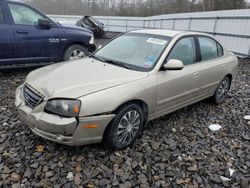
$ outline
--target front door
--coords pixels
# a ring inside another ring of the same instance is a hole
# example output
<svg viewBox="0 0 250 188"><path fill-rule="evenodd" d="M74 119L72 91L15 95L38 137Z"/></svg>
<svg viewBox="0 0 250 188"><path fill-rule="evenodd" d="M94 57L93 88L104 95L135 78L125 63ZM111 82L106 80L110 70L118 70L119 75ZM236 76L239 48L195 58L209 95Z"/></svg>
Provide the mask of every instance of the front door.
<svg viewBox="0 0 250 188"><path fill-rule="evenodd" d="M157 78L158 83L157 94L157 101L156 110L157 116L165 114L176 110L183 107L196 101L199 90L198 82L200 65L195 61L197 60L196 55L196 49L195 40L192 36L190 37L186 37L179 40L174 47L168 56L165 62L166 63L171 59L177 59L182 61L184 65L184 69L180 70L175 70L159 71Z"/></svg>
<svg viewBox="0 0 250 188"><path fill-rule="evenodd" d="M56 40L54 36L55 30L57 28L49 28L51 29L44 28L38 25L38 20L47 18L31 7L22 4L16 3L10 2L12 3L8 3L8 7L9 7L13 23L12 26L15 38L16 44L15 42L16 52L16 60L23 62L23 61L28 62L45 62L52 61L56 54L56 49L60 39Z"/></svg>
<svg viewBox="0 0 250 188"><path fill-rule="evenodd" d="M9 24L7 15L6 14L4 11L3 6L1 0L0 3L0 66L9 63L11 60L15 55L15 51L13 43L13 36L10 24Z"/></svg>

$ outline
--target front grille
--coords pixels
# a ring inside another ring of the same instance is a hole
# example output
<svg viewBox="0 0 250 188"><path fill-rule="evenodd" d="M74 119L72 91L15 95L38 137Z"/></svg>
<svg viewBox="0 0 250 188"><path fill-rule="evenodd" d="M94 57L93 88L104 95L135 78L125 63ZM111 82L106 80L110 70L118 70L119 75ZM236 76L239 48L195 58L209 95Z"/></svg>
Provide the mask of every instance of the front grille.
<svg viewBox="0 0 250 188"><path fill-rule="evenodd" d="M43 95L38 92L30 86L26 84L24 87L23 92L26 105L32 108L36 107L38 105L42 102L43 98L44 98Z"/></svg>

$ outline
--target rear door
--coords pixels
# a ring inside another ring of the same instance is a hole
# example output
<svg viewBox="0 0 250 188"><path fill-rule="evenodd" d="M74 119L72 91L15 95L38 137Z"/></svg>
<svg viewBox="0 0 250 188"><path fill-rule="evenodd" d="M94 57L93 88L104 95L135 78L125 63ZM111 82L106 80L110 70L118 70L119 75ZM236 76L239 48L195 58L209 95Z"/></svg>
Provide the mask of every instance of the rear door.
<svg viewBox="0 0 250 188"><path fill-rule="evenodd" d="M207 36L197 36L197 38L200 50L200 62L197 64L200 64L200 77L199 81L200 89L199 94L200 98L205 98L213 95L218 85L222 80L226 73L226 63L225 58L223 58L224 53L223 50L222 46L216 41L212 38Z"/></svg>
<svg viewBox="0 0 250 188"><path fill-rule="evenodd" d="M8 2L8 7L10 11L10 16L12 19L12 26L14 34L15 40L16 56L16 60L20 62L44 62L53 61L55 58L59 41L55 39L55 32L56 28L44 28L38 25L38 19L48 19L39 12L33 8L27 5L19 3L12 2Z"/></svg>
<svg viewBox="0 0 250 188"><path fill-rule="evenodd" d="M15 55L15 51L13 43L13 35L6 12L5 11L3 1L0 1L0 66L2 65L9 64L12 59Z"/></svg>

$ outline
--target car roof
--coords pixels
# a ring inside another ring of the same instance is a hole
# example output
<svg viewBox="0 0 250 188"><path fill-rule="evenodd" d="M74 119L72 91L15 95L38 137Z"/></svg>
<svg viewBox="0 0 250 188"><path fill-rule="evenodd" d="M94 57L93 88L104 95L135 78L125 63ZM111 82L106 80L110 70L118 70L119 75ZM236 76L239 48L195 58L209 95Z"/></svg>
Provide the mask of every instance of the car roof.
<svg viewBox="0 0 250 188"><path fill-rule="evenodd" d="M168 37L174 37L180 34L183 35L205 35L209 36L207 34L203 33L196 32L184 31L173 30L159 29L141 29L139 30L134 30L129 32L132 33L130 32L134 33L151 34L156 35L160 35Z"/></svg>
<svg viewBox="0 0 250 188"><path fill-rule="evenodd" d="M159 29L143 29L141 30L135 30L130 32L135 33L140 33L149 34L160 35L169 37L173 37L177 35L186 32L184 31L177 31L173 30Z"/></svg>

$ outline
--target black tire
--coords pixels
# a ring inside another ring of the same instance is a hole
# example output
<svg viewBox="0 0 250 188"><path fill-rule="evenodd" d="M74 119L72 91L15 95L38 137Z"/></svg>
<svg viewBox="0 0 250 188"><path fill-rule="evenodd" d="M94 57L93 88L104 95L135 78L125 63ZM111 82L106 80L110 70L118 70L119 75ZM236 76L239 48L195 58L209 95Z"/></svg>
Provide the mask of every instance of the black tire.
<svg viewBox="0 0 250 188"><path fill-rule="evenodd" d="M122 150L132 145L142 130L144 122L144 118L143 114L144 114L140 106L136 104L132 103L123 107L117 112L115 117L108 126L105 132L103 140L104 140L104 143L110 147L115 150ZM126 123L125 118L124 120L125 115L127 118L128 113L131 113L129 117L132 117L132 114L134 114L134 117L136 117L138 113L140 120L140 122L137 126L137 119L134 120L134 125L130 123L132 126L132 130L128 131L129 126L122 128L121 127L122 123ZM128 137L125 138L125 142L123 144L120 140L121 140L121 134L128 134ZM125 131L119 135L118 131L119 129L121 133L121 129L126 129L126 131ZM129 137L133 134L133 138ZM137 112L136 113L132 113L133 112Z"/></svg>
<svg viewBox="0 0 250 188"><path fill-rule="evenodd" d="M73 60L72 55L75 51L81 53L80 55L79 53L79 58L81 58L85 57L89 55L88 51L82 46L80 45L72 45L68 47L65 52L63 57L63 61L66 61ZM73 58L76 59L78 58ZM83 57L82 55L83 53Z"/></svg>
<svg viewBox="0 0 250 188"><path fill-rule="evenodd" d="M214 102L217 104L220 104L224 102L227 97L228 91L230 90L231 82L230 78L227 75L221 82L217 88L215 92L213 97L212 97Z"/></svg>

